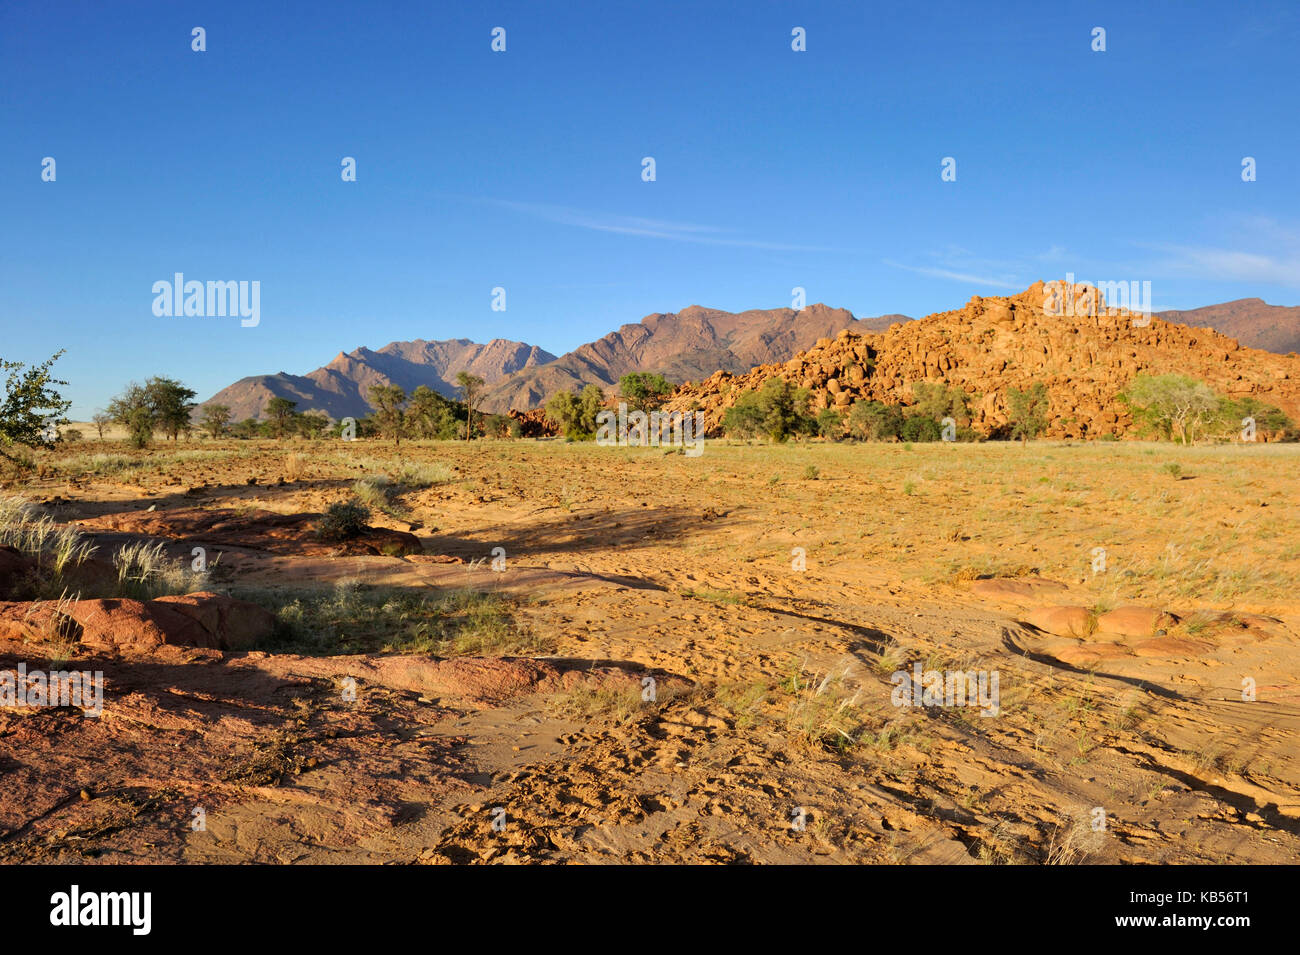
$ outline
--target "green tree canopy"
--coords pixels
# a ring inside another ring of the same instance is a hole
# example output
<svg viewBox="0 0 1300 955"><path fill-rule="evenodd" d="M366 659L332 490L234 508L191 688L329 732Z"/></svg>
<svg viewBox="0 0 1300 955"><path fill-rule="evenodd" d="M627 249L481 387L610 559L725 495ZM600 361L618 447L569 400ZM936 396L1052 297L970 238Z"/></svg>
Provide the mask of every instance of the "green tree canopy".
<svg viewBox="0 0 1300 955"><path fill-rule="evenodd" d="M402 407L406 400L406 393L400 386L393 384L373 386L370 390L370 402L376 409L374 416L381 435L393 437L395 445L399 444L404 425L404 412Z"/></svg>
<svg viewBox="0 0 1300 955"><path fill-rule="evenodd" d="M212 438L221 438L229 428L232 416L231 407L219 404L204 405L200 425Z"/></svg>
<svg viewBox="0 0 1300 955"><path fill-rule="evenodd" d="M650 411L659 409L672 393L674 386L660 374L643 372L634 372L623 375L619 382L620 397L634 410Z"/></svg>
<svg viewBox="0 0 1300 955"><path fill-rule="evenodd" d="M1034 382L1031 386L1023 390L1012 388L1007 390L1008 419L1011 429L1011 438L1018 438L1024 443L1045 431L1049 420L1050 400L1046 387L1042 382Z"/></svg>
<svg viewBox="0 0 1300 955"><path fill-rule="evenodd" d="M60 350L44 363L27 368L24 363L0 359L0 370L7 372L4 400L0 408L0 456L13 460L11 449L16 446L49 447L57 437L57 425L67 424L66 413L70 405L53 386L66 386L67 382L53 378L49 372L53 364L64 352Z"/></svg>

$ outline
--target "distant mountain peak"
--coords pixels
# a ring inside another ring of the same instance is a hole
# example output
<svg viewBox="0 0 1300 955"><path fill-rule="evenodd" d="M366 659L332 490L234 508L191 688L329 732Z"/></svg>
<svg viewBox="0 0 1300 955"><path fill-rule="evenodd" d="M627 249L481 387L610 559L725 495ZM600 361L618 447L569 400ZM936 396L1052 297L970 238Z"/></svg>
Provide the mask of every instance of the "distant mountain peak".
<svg viewBox="0 0 1300 955"><path fill-rule="evenodd" d="M396 341L376 350L361 346L350 352L341 352L326 365L300 377L282 371L275 375L245 376L203 403L229 405L235 420L261 416L271 397L282 397L297 402L299 411L320 411L337 420L345 416L362 417L373 411L368 399L371 387L395 383L409 393L422 384L446 396L456 395L455 375L466 370L490 384L518 370L554 361L555 356L535 346L498 338L483 346L467 339Z"/></svg>
<svg viewBox="0 0 1300 955"><path fill-rule="evenodd" d="M797 312L791 308L757 309L736 313L697 304L689 305L674 313L655 312L586 344L545 365L523 369L505 377L485 391L480 404L487 411L526 410L539 406L551 395L560 390L577 390L589 383L612 388L625 373L640 371L659 373L675 383L701 380L719 370L739 373L763 362L784 360L818 340L848 327L866 333L880 331L907 316L888 316L883 319L858 320L849 311L817 303Z"/></svg>

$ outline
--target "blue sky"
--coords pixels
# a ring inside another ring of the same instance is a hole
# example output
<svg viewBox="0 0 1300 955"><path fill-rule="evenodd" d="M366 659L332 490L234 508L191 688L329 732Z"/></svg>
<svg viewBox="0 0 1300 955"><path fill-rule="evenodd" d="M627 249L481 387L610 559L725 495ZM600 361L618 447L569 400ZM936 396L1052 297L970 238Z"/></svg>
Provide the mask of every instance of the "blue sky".
<svg viewBox="0 0 1300 955"><path fill-rule="evenodd" d="M71 382L72 417L85 418L129 381L163 373L186 380L204 398L244 374L311 371L344 350L413 338L517 338L559 354L649 313L700 304L732 310L789 306L792 288L860 315L925 314L1071 272L1081 281L1151 280L1155 308L1185 308L1254 295L1287 306L1300 301L1300 5L1293 3L708 3L221 3L4 1L0 6L0 358L37 362L66 347L57 370ZM156 318L151 285L178 272L190 279L260 281L261 324L251 329L230 318ZM357 182L340 180L342 157L356 157ZM957 181L940 181L942 158L956 158ZM1241 181L1244 156L1257 159L1257 182ZM807 52L791 51L792 28L806 29ZM194 26L206 29L206 53L190 50ZM506 52L489 49L495 26L506 28ZM642 157L656 158L656 182L642 181ZM57 181L40 179L45 156L56 159ZM1096 26L1106 29L1106 52L1091 51ZM506 288L506 311L490 309L496 286Z"/></svg>

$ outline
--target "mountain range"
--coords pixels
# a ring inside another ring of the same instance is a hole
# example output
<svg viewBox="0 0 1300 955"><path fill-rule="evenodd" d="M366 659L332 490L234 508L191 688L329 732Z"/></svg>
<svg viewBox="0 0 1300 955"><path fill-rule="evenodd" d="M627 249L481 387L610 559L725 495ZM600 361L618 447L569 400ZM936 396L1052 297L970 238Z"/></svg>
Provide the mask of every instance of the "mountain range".
<svg viewBox="0 0 1300 955"><path fill-rule="evenodd" d="M261 416L269 399L278 396L297 402L299 411L321 411L333 418L365 416L373 410L367 397L374 384L397 384L408 392L423 384L446 396L456 396L455 375L463 370L482 378L487 385L476 404L486 412L539 408L557 390L576 390L593 383L609 389L624 374L635 371L658 372L674 383L701 382L719 372L739 376L761 366L788 361L817 342L846 330L854 335L916 335L920 322L899 314L859 319L847 310L816 303L798 311L789 308L733 312L693 305L675 313L654 313L558 357L537 346L498 338L484 345L464 339L394 342L376 350L363 347L336 356L329 364L301 376L284 372L246 377L225 388L203 403L229 405L234 420ZM1254 297L1201 308L1157 313L1164 322L1214 330L1249 347L1279 353L1300 352L1300 307L1273 306Z"/></svg>
<svg viewBox="0 0 1300 955"><path fill-rule="evenodd" d="M726 411L742 395L777 377L809 392L811 409L836 408L844 413L857 402L875 400L888 405L909 405L915 400L914 385L920 382L942 382L960 388L970 399L970 425L983 435L1003 434L1008 422L1008 391L1040 382L1047 387L1051 407L1046 436L1054 438L1121 437L1132 433L1133 417L1119 395L1136 374L1187 374L1234 398L1251 398L1300 418L1300 357L1245 347L1220 331L1102 307L1081 297L1075 307L1063 310L1046 304L1046 287L1041 281L1017 296L973 297L964 307L866 335L846 329L785 361L756 367L739 377L721 370L702 382L678 390L665 407L670 410L703 412L706 430L716 430Z"/></svg>
<svg viewBox="0 0 1300 955"><path fill-rule="evenodd" d="M1243 345L1280 354L1300 353L1300 306L1287 307L1271 305L1258 298L1248 298L1184 311L1175 310L1156 313L1164 320L1196 327L1208 327L1236 339Z"/></svg>
<svg viewBox="0 0 1300 955"><path fill-rule="evenodd" d="M330 363L303 376L282 373L246 377L225 388L203 403L229 406L234 420L260 417L271 397L283 397L298 403L298 411L320 411L337 420L347 416L363 417L373 410L367 399L371 386L395 383L409 393L422 384L448 397L457 395L456 374L463 370L484 379L488 385L518 371L554 362L556 356L538 347L498 338L481 345L462 338L454 340L394 342L376 350L361 347L349 353L340 353Z"/></svg>

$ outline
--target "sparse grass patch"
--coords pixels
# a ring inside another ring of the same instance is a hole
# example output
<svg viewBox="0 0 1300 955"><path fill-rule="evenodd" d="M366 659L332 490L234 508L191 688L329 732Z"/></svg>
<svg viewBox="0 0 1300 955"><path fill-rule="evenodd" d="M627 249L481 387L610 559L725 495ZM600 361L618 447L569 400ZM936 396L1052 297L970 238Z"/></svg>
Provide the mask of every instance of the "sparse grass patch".
<svg viewBox="0 0 1300 955"><path fill-rule="evenodd" d="M188 593L198 588L198 579L182 562L169 559L161 542L138 541L124 546L114 555L113 562L118 574L116 589L118 596L147 600L161 596Z"/></svg>
<svg viewBox="0 0 1300 955"><path fill-rule="evenodd" d="M553 641L535 634L515 621L512 605L499 595L462 589L431 596L425 591L365 586L356 581L342 581L329 590L288 592L263 589L240 589L236 595L257 603L276 613L282 626L267 648L314 654L395 652L406 653L428 653L443 657L470 655L485 656L546 654L554 650Z"/></svg>
<svg viewBox="0 0 1300 955"><path fill-rule="evenodd" d="M750 602L748 596L730 591L705 589L689 589L679 592L682 597L702 600L729 605L746 605Z"/></svg>
<svg viewBox="0 0 1300 955"><path fill-rule="evenodd" d="M457 479L455 473L448 465L438 462L423 464L412 462L406 462L396 472L393 477L395 483L410 489L423 489L437 485L450 483Z"/></svg>

